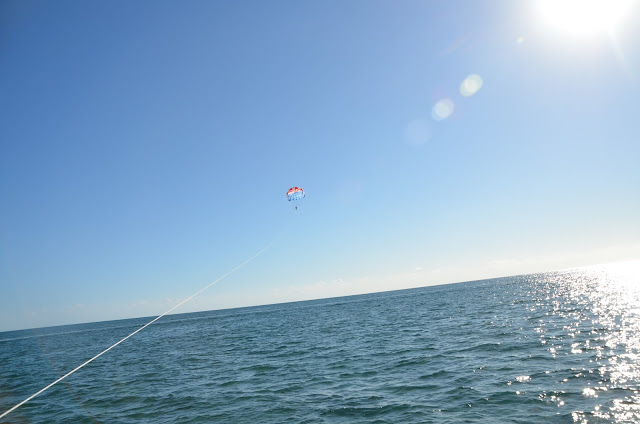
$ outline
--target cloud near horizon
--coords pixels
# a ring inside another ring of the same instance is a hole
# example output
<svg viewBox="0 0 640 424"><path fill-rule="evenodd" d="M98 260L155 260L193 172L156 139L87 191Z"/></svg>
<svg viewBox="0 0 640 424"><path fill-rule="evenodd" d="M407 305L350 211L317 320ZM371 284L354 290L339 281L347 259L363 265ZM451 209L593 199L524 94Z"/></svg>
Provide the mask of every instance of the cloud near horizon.
<svg viewBox="0 0 640 424"><path fill-rule="evenodd" d="M182 313L281 303L381 292L509 276L514 275L543 272L614 262L640 260L640 243L624 245L607 246L600 249L580 252L551 252L547 255L534 257L510 257L492 259L476 264L462 263L458 266L428 267L424 265L415 266L412 271L322 280L306 284L273 287L250 294L220 284L199 295L171 313ZM108 304L92 303L61 305L57 308L44 308L25 310L24 316L33 328L47 326L161 315L193 293L184 293L184 297L178 298L141 299L123 304ZM0 330L5 331L11 327L11 320L4 321L7 327Z"/></svg>

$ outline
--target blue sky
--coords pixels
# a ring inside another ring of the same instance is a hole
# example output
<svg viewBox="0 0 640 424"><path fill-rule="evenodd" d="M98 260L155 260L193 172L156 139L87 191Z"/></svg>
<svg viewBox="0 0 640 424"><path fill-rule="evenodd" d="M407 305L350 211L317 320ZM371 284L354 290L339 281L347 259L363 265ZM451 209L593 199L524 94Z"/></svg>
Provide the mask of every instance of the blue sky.
<svg viewBox="0 0 640 424"><path fill-rule="evenodd" d="M183 312L404 288L640 258L640 119L640 27L638 7L624 14L609 31L571 32L540 14L538 2L280 1L1 2L0 10L0 330L4 330L160 314L273 242L263 254L177 311ZM286 189L297 184L308 192L297 213L285 198ZM477 75L483 84L472 96L461 95L460 84L470 75ZM454 109L448 117L434 115L434 106L444 98Z"/></svg>

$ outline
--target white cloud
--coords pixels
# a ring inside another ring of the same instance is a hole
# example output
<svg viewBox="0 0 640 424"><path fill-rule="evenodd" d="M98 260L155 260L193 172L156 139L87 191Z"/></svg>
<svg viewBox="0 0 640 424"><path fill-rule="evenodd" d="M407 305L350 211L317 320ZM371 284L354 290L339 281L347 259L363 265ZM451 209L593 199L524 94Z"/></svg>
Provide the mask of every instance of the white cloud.
<svg viewBox="0 0 640 424"><path fill-rule="evenodd" d="M203 293L171 313L180 313L316 299L386 291L507 276L572 268L617 261L640 259L640 243L635 244L611 246L585 251L552 252L546 255L524 257L518 256L489 259L475 263L463 262L454 265L429 267L425 265L414 267L411 271L374 275L326 279L305 284L280 286L269 284L250 292L222 285ZM156 299L140 299L124 304L84 304L62 305L55 309L41 308L24 311L24 318L32 327L118 319L129 317L156 316L165 312L193 293L184 293L184 298L168 297Z"/></svg>
<svg viewBox="0 0 640 424"><path fill-rule="evenodd" d="M630 245L612 246L591 251L577 252L557 252L535 257L508 257L492 259L474 264L464 263L454 265L434 267L418 266L411 271L376 275L336 278L316 281L304 284L295 284L284 286L265 285L265 289L255 291L248 295L245 291L227 291L204 293L196 303L188 303L175 312L182 312L217 309L318 299L387 291L500 277L556 270L614 261L640 258L640 245Z"/></svg>

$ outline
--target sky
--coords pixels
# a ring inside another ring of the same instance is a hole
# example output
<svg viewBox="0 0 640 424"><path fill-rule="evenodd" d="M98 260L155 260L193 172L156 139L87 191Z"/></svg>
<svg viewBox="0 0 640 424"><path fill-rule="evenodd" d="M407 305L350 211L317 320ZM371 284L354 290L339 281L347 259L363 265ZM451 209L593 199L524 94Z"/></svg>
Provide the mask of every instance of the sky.
<svg viewBox="0 0 640 424"><path fill-rule="evenodd" d="M264 252L174 312L187 312L365 293L553 270L640 258L640 4L632 1L575 2L511 1L246 1L5 1L0 2L0 331L65 324L158 315L268 247ZM292 185L307 191L296 210L284 195Z"/></svg>

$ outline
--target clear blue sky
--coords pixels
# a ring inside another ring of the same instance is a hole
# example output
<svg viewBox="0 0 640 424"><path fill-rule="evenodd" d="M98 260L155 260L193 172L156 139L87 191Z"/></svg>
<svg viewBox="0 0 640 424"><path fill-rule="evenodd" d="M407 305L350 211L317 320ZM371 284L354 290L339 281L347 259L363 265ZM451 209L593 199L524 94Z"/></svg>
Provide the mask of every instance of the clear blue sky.
<svg viewBox="0 0 640 424"><path fill-rule="evenodd" d="M420 286L571 267L640 257L640 13L637 3L606 31L575 31L539 12L538 2L486 1L134 1L4 1L0 5L0 330L160 314L273 242L262 255L176 312L249 305ZM297 213L285 198L285 191L294 184L307 190ZM459 87L470 74L477 76L474 95L462 96ZM433 109L442 100L454 109L449 116Z"/></svg>

